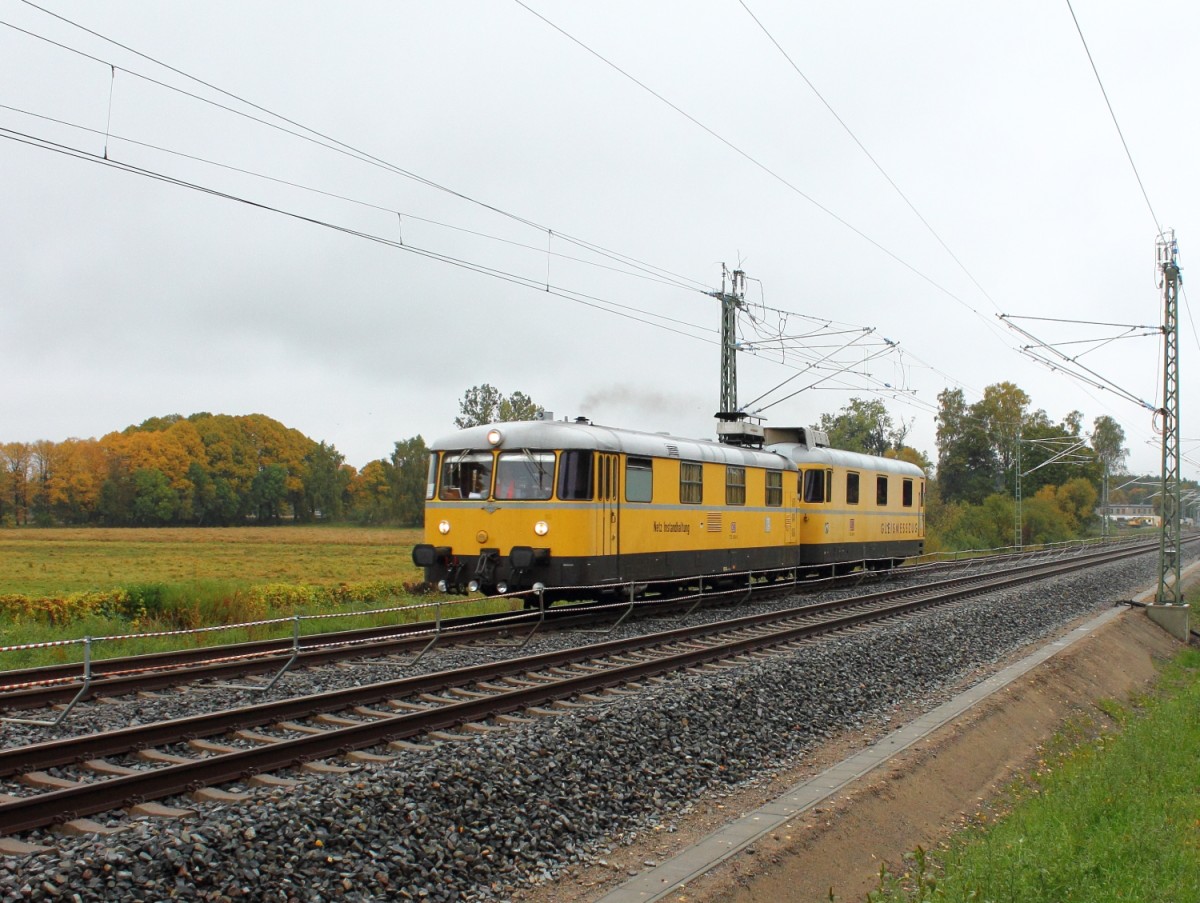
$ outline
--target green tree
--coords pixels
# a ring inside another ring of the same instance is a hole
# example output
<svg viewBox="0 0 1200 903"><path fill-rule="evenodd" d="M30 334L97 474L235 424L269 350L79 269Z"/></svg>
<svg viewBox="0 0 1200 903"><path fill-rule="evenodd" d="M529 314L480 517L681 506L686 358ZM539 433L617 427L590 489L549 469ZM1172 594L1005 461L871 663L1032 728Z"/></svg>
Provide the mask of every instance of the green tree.
<svg viewBox="0 0 1200 903"><path fill-rule="evenodd" d="M939 411L937 418L938 469L937 478L942 499L947 502L965 502L979 504L996 489L1001 473L995 448L986 430L986 421L977 417L966 403L961 389L948 389L939 394Z"/></svg>
<svg viewBox="0 0 1200 903"><path fill-rule="evenodd" d="M282 506L287 498L287 470L283 465L275 463L262 467L252 480L250 496L251 503L260 522L276 522L280 520Z"/></svg>
<svg viewBox="0 0 1200 903"><path fill-rule="evenodd" d="M1006 381L986 386L982 398L970 407L969 415L978 420L992 447L1002 475L997 490L1012 486L1013 481L1012 469L1014 465L1017 438L1021 433L1026 410L1030 402L1029 396L1013 383Z"/></svg>
<svg viewBox="0 0 1200 903"><path fill-rule="evenodd" d="M819 427L828 433L832 447L874 455L881 456L887 451L902 444L906 428L897 429L883 403L877 399L852 398L837 414L822 414Z"/></svg>
<svg viewBox="0 0 1200 903"><path fill-rule="evenodd" d="M298 520L307 521L320 517L330 520L340 519L342 515L342 499L346 478L343 472L344 457L331 445L321 442L313 445L304 457L304 494L302 504L295 514Z"/></svg>
<svg viewBox="0 0 1200 903"><path fill-rule="evenodd" d="M520 391L515 391L506 397L494 386L487 383L467 389L460 401L460 416L455 418L454 423L460 429L492 423L531 419L543 409L528 396Z"/></svg>
<svg viewBox="0 0 1200 903"><path fill-rule="evenodd" d="M393 517L402 526L418 526L423 522L424 504L429 463L429 451L422 437L419 435L409 439L396 442L391 457L391 469L388 473Z"/></svg>
<svg viewBox="0 0 1200 903"><path fill-rule="evenodd" d="M214 482L204 466L195 460L189 465L188 474L188 479L192 486L191 507L191 518L196 524L205 525L219 522L219 517Z"/></svg>
<svg viewBox="0 0 1200 903"><path fill-rule="evenodd" d="M508 422L534 419L535 415L542 412L543 408L535 403L529 396L519 391L515 391L506 398L501 400L498 413L498 419L502 422Z"/></svg>
<svg viewBox="0 0 1200 903"><path fill-rule="evenodd" d="M1101 464L1082 447L1066 458L1051 464L1044 464L1079 440L1077 411L1070 414L1059 423L1054 423L1043 410L1039 409L1026 417L1023 433L1024 442L1022 450L1022 493L1024 497L1034 496L1043 486L1058 486L1082 476L1098 487L1102 474Z"/></svg>
<svg viewBox="0 0 1200 903"><path fill-rule="evenodd" d="M131 519L136 524L144 526L161 526L172 523L175 519L178 506L178 497L172 488L169 479L162 471L152 468L142 468L133 472L131 479L133 495L131 509Z"/></svg>
<svg viewBox="0 0 1200 903"><path fill-rule="evenodd" d="M1125 446L1125 432L1118 422L1110 416L1102 415L1095 418L1090 438L1090 445L1109 474L1123 473L1128 452Z"/></svg>

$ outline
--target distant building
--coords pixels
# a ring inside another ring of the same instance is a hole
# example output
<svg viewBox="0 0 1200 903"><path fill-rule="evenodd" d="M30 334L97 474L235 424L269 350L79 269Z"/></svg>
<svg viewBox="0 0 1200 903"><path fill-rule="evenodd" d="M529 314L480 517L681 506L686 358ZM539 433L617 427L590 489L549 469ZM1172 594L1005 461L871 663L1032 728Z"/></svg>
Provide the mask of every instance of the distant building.
<svg viewBox="0 0 1200 903"><path fill-rule="evenodd" d="M1160 521L1154 505L1150 503L1144 504L1110 504L1107 509L1108 520L1125 522L1132 526L1158 526ZM1105 517L1106 512L1104 507L1099 507L1095 513L1101 518Z"/></svg>

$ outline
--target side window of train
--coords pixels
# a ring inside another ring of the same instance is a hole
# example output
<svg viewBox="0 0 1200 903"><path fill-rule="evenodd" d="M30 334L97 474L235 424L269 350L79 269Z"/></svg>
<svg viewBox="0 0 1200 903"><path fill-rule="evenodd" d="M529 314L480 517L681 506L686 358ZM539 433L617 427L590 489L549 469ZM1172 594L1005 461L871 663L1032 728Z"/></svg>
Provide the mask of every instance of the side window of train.
<svg viewBox="0 0 1200 903"><path fill-rule="evenodd" d="M888 501L888 477L880 475L877 479L876 505L880 506L886 506ZM910 493L910 501L911 499L911 491Z"/></svg>
<svg viewBox="0 0 1200 903"><path fill-rule="evenodd" d="M783 475L781 471L767 471L765 475L765 502L766 506L777 507L782 506L783 494Z"/></svg>
<svg viewBox="0 0 1200 903"><path fill-rule="evenodd" d="M825 472L818 469L810 469L803 472L803 501L807 503L823 503L826 499L826 485Z"/></svg>
<svg viewBox="0 0 1200 903"><path fill-rule="evenodd" d="M741 466L726 466L726 505L744 505L746 500L746 468Z"/></svg>
<svg viewBox="0 0 1200 903"><path fill-rule="evenodd" d="M591 451L569 450L561 453L559 467L558 496L559 500L591 500L593 496L593 455Z"/></svg>
<svg viewBox="0 0 1200 903"><path fill-rule="evenodd" d="M913 503L913 481L910 479L904 479L902 485L902 505L905 507L912 507Z"/></svg>
<svg viewBox="0 0 1200 903"><path fill-rule="evenodd" d="M859 504L859 489L860 475L856 472L847 472L846 487L846 500L847 504Z"/></svg>
<svg viewBox="0 0 1200 903"><path fill-rule="evenodd" d="M425 498L428 500L433 499L435 493L438 469L438 454L434 452L430 454L430 459L427 474L427 482Z"/></svg>
<svg viewBox="0 0 1200 903"><path fill-rule="evenodd" d="M700 504L703 496L702 487L703 468L700 463L680 462L680 503Z"/></svg>
<svg viewBox="0 0 1200 903"><path fill-rule="evenodd" d="M651 459L628 457L626 461L625 478L625 497L627 502L651 502L653 492L653 468Z"/></svg>

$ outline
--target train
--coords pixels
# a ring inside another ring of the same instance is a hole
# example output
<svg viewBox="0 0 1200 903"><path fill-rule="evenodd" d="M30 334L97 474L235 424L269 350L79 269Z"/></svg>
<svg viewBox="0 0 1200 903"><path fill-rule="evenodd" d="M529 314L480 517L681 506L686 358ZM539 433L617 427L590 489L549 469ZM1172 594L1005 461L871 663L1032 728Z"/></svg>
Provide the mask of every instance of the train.
<svg viewBox="0 0 1200 903"><path fill-rule="evenodd" d="M425 506L424 541L413 548L412 557L429 583L446 593L537 594L539 604L669 588L732 585L763 577L783 579L894 567L924 551L926 477L920 468L908 462L831 448L826 432L809 427L766 427L755 447L595 425L585 418L505 422L471 427L431 443Z"/></svg>

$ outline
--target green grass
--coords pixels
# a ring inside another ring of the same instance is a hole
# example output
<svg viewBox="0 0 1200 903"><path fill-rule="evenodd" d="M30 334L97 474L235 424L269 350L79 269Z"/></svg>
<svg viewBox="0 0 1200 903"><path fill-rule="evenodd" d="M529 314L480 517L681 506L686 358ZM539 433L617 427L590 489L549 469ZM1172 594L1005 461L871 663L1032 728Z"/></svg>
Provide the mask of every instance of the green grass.
<svg viewBox="0 0 1200 903"><path fill-rule="evenodd" d="M346 607L355 613L340 614L318 606L303 606L285 611L263 612L264 619L301 615L300 635L366 628L433 620L436 616L434 607L416 607L437 601L438 596L413 597L399 596ZM282 623L249 627L235 627L218 631L123 640L107 640L93 644L93 660L292 636L293 626L290 620ZM89 616L61 629L30 621L0 623L0 646L31 644L66 638L104 637L175 629L171 622L150 619L132 623L121 618ZM6 670L83 661L82 643L0 654L0 675ZM519 609L520 603L481 598L442 597L442 617L446 619ZM245 619L233 617L225 620L209 619L205 625L236 623ZM405 610L370 613L370 609L386 609L405 605ZM303 615L323 615L319 618L305 619Z"/></svg>
<svg viewBox="0 0 1200 903"><path fill-rule="evenodd" d="M424 574L411 562L411 548L421 535L419 530L318 526L314 527L117 529L84 528L0 530L0 646L31 644L57 640L167 631L300 615L325 615L411 605L408 611L302 620L303 634L433 619L434 609L415 607L438 598L415 591ZM292 635L290 623L185 635L94 644L94 659ZM70 645L0 654L0 671L82 659L82 645ZM442 597L444 618L510 609L520 603Z"/></svg>
<svg viewBox="0 0 1200 903"><path fill-rule="evenodd" d="M32 596L54 596L73 592L106 590L133 582L178 583L210 579L242 581L249 584L283 582L315 584L380 580L416 581L421 573L411 562L411 548L421 534L419 530L321 526L283 527L118 529L108 528L20 528L0 530L0 595L16 593Z"/></svg>
<svg viewBox="0 0 1200 903"><path fill-rule="evenodd" d="M880 888L868 896L869 903L911 903L917 901L972 901L976 903L1103 903L1121 901L1176 903L1200 900L1200 651L1188 648L1166 666L1153 695L1136 700L1129 709L1107 701L1100 708L1119 725L1117 732L1096 732L1094 724L1078 723L1065 730L1034 772L1014 786L1004 804L1009 810L990 825L983 819L934 856L918 849L905 876L881 876Z"/></svg>

